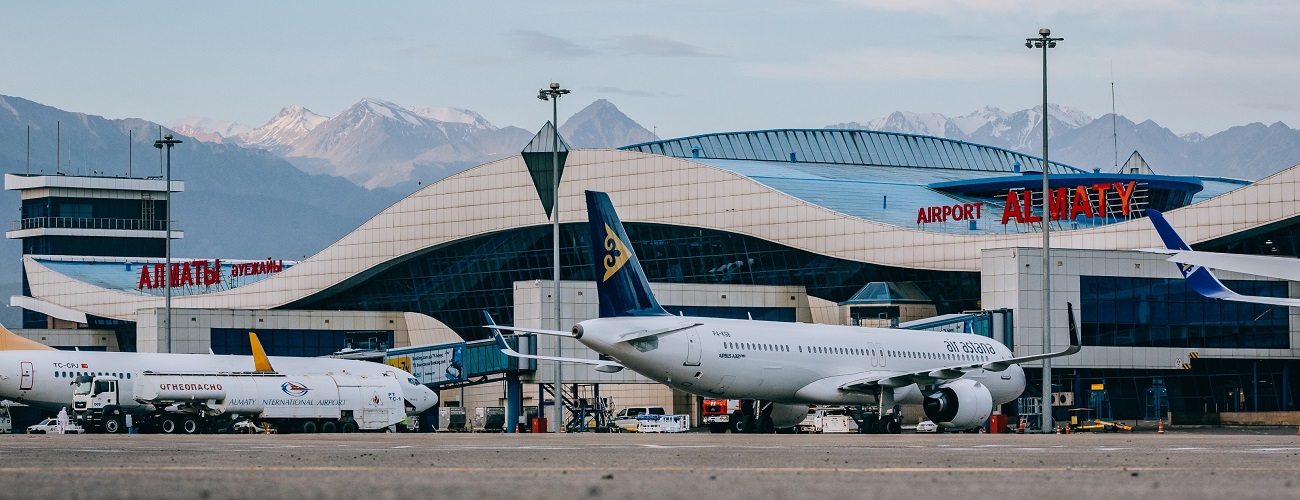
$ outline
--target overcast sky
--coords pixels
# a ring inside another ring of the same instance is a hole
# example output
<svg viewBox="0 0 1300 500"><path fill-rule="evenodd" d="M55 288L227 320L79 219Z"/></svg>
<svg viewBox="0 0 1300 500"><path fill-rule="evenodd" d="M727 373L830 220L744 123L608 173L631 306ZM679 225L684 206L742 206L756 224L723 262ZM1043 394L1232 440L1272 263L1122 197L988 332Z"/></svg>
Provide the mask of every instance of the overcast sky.
<svg viewBox="0 0 1300 500"><path fill-rule="evenodd" d="M329 117L367 96L406 105L454 106L477 111L497 126L514 125L535 131L550 115L550 105L536 99L536 89L556 80L574 93L560 102L561 120L598 98L608 99L635 120L666 138L721 131L810 127L873 119L897 110L963 115L987 105L1014 112L1041 103L1042 51L1025 49L1023 42L1044 27L1066 40L1049 52L1050 102L1072 106L1096 118L1110 112L1112 80L1117 112L1136 121L1153 120L1179 133L1212 133L1251 122L1282 122L1300 128L1300 1L1041 0L621 1L521 2L517 1L225 2L8 2L0 26L0 92L64 109L115 118L138 117L165 123L193 115L260 126L286 105L301 105Z"/></svg>

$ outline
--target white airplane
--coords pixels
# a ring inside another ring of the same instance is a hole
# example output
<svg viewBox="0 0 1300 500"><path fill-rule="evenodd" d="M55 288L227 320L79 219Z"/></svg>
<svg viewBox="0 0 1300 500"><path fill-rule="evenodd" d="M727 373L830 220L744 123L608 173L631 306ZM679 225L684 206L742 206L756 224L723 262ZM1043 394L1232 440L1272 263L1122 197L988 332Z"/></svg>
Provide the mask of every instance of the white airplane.
<svg viewBox="0 0 1300 500"><path fill-rule="evenodd" d="M922 403L928 418L946 429L969 429L983 424L995 406L1015 400L1025 388L1025 376L1018 363L1070 355L1081 349L1070 307L1070 347L1057 353L1015 357L1003 344L975 335L846 326L673 316L660 307L606 193L587 191L586 195L600 308L599 318L581 321L570 332L491 325L487 328L571 337L609 359L560 358L520 354L509 347L498 330L495 335L499 349L511 356L595 365L598 371L613 372L626 367L646 377L684 391L709 398L753 399L770 402L760 415L746 415L742 423L732 422L737 430L766 432L795 425L806 416L809 404L842 405L879 405L881 415L875 422L873 432L902 432L896 403Z"/></svg>
<svg viewBox="0 0 1300 500"><path fill-rule="evenodd" d="M128 382L138 378L146 371L158 373L201 373L269 371L273 365L276 372L287 375L304 375L346 372L358 375L382 376L386 371L400 382L408 414L420 413L437 403L437 394L399 368L371 362L328 358L264 357L229 355L76 351L61 351L19 336L0 325L0 398L51 411L72 407L74 383L78 377L111 375ZM124 382L121 386L120 405L128 412L145 410L145 406L134 399L134 384Z"/></svg>
<svg viewBox="0 0 1300 500"><path fill-rule="evenodd" d="M1210 268L1296 281L1300 281L1300 259L1281 257L1193 251L1159 211L1147 209L1146 213L1168 249L1159 253L1171 253L1167 261L1177 264L1180 272L1189 286L1198 293L1208 298L1231 301L1294 307L1300 307L1300 299L1242 295L1228 288L1210 272Z"/></svg>

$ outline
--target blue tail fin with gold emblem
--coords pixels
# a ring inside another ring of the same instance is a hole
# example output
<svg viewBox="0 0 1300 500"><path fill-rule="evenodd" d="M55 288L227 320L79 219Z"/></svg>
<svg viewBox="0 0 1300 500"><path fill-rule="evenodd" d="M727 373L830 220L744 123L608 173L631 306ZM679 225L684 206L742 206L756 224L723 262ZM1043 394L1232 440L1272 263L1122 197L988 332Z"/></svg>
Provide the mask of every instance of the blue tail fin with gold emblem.
<svg viewBox="0 0 1300 500"><path fill-rule="evenodd" d="M586 191L586 198L593 255L593 269L597 285L601 318L629 316L652 316L669 315L655 299L643 270L629 243L626 233L607 194L602 192Z"/></svg>

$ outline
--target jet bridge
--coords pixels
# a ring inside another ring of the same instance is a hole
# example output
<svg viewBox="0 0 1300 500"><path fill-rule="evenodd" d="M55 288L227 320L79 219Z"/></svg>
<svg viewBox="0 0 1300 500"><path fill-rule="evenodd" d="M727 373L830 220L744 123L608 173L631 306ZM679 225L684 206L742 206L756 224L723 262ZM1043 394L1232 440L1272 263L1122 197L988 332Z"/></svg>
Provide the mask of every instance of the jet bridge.
<svg viewBox="0 0 1300 500"><path fill-rule="evenodd" d="M522 373L536 371L536 360L513 358L502 353L493 339L468 342L458 342L389 349L383 353L383 363L403 369L410 373L423 384L435 390L451 389L501 381L506 382L507 390L506 422L516 422L522 407L522 384L519 377ZM506 340L517 351L529 354L536 354L536 343L534 335L516 335ZM513 430L514 426L507 425L508 432Z"/></svg>

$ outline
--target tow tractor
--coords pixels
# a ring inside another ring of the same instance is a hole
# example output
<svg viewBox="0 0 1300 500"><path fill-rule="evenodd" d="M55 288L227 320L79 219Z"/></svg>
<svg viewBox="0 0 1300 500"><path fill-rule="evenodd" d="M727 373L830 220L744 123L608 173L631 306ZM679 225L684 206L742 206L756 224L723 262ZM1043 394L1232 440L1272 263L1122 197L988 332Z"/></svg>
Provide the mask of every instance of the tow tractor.
<svg viewBox="0 0 1300 500"><path fill-rule="evenodd" d="M1121 430L1132 432L1134 427L1120 423L1090 418L1090 412L1095 411L1091 408L1075 408L1068 410L1072 413L1068 427L1071 432L1081 432L1085 431L1090 432L1098 431L1103 432L1117 432Z"/></svg>

